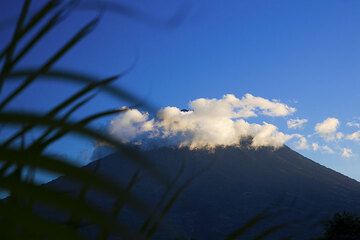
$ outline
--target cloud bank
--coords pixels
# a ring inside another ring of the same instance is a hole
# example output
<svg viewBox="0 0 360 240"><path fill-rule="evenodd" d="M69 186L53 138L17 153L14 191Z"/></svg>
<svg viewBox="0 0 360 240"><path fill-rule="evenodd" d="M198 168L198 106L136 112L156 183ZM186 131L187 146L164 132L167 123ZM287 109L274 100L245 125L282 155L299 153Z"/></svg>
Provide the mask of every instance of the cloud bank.
<svg viewBox="0 0 360 240"><path fill-rule="evenodd" d="M360 141L360 131L355 131L357 132L354 132L350 134L346 135L345 139L346 138L348 140Z"/></svg>
<svg viewBox="0 0 360 240"><path fill-rule="evenodd" d="M340 125L340 121L336 118L331 117L326 119L322 122L316 124L315 129L316 133L318 134L326 140L328 141L332 141L336 139L341 139L343 136L343 134L339 132L337 132L337 130Z"/></svg>
<svg viewBox="0 0 360 240"><path fill-rule="evenodd" d="M351 127L360 128L360 123L359 122L351 121L352 122L348 122L345 124L349 127Z"/></svg>
<svg viewBox="0 0 360 240"><path fill-rule="evenodd" d="M216 147L239 146L243 144L254 148L267 147L278 148L288 144L298 150L305 150L327 154L337 154L345 158L349 158L355 155L351 149L340 145L343 140L360 142L360 130L349 133L339 132L340 122L336 117L328 117L314 126L314 132L306 135L297 132L291 134L280 131L276 125L263 121L258 121L265 117L278 118L289 117L297 110L277 100L272 100L247 94L240 98L232 94L228 94L219 99L200 98L189 102L187 110L170 106L162 108L153 116L146 112L142 112L137 109L130 109L120 114L110 122L109 129L110 133L124 143L134 144L146 148L166 146L188 147L192 149L212 149ZM304 118L290 118L285 123L289 129L300 131L304 130L303 126L309 122ZM352 122L348 122L345 126L358 127Z"/></svg>
<svg viewBox="0 0 360 240"><path fill-rule="evenodd" d="M287 125L289 129L298 129L303 127L308 121L307 119L291 119L287 121Z"/></svg>
<svg viewBox="0 0 360 240"><path fill-rule="evenodd" d="M336 153L335 152L333 149L326 145L320 145L317 143L312 143L311 148L312 146L312 149L314 152L319 151L323 153L332 154Z"/></svg>
<svg viewBox="0 0 360 240"><path fill-rule="evenodd" d="M290 115L297 110L277 100L269 100L261 97L257 97L250 94L245 94L241 99L232 94L228 94L219 99L215 99L199 98L189 103L189 110L184 111L176 107L167 107L160 109L155 117L150 119L149 114L135 109L131 109L121 114L111 121L109 129L112 134L124 142L144 145L153 144L171 144L180 147L189 147L190 149L207 148L209 149L220 146L234 146L239 145L242 140L251 139L251 146L255 148L262 147L271 147L278 148L291 139L298 139L300 148L306 148L307 144L306 140L302 135L296 134L289 135L279 131L275 125L266 122L260 123L250 123L246 119L256 117L262 115L274 117L282 117Z"/></svg>

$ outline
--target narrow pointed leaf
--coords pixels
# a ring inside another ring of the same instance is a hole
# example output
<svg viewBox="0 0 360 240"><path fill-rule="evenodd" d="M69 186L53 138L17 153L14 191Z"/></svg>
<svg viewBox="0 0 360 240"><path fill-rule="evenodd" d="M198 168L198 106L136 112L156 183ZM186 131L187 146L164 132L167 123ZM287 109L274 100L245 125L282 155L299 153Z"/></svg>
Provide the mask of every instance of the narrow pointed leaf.
<svg viewBox="0 0 360 240"><path fill-rule="evenodd" d="M145 204L141 201L130 194L131 193L127 194L125 190L121 186L94 174L86 169L80 168L74 165L63 159L59 159L51 156L41 155L36 155L30 152L7 149L0 146L0 153L1 161L10 162L33 167L65 175L72 179L79 180L86 183L91 184L93 187L108 193L114 196L119 197L121 196L125 198L129 199L129 206L133 207L133 208L143 212L149 212Z"/></svg>
<svg viewBox="0 0 360 240"><path fill-rule="evenodd" d="M26 230L33 235L37 236L50 237L53 239L61 239L78 240L82 239L75 230L66 227L50 221L44 219L34 214L33 212L26 208L14 208L10 207L3 203L1 203L0 206L1 216L6 217L7 221L13 223L22 228ZM7 236L12 238L10 239L23 239L23 237L15 236L18 234L10 231L14 229L2 228L2 236Z"/></svg>
<svg viewBox="0 0 360 240"><path fill-rule="evenodd" d="M92 20L81 29L57 52L41 67L31 75L27 77L27 79L3 100L0 104L0 110L1 110L13 99L23 91L31 84L36 80L37 80L37 77L43 73L48 71L58 60L62 58L64 54L68 52L70 49L91 32L99 20L97 18L93 20Z"/></svg>
<svg viewBox="0 0 360 240"><path fill-rule="evenodd" d="M0 122L11 124L33 124L37 126L54 126L62 129L66 131L70 131L74 133L100 141L104 142L114 147L127 157L133 162L137 164L147 170L154 178L158 180L163 184L167 184L169 178L162 173L156 168L151 163L148 159L137 151L127 145L122 143L113 137L107 135L93 130L91 128L85 127L76 123L67 122L51 118L45 117L41 115L32 113L0 112Z"/></svg>

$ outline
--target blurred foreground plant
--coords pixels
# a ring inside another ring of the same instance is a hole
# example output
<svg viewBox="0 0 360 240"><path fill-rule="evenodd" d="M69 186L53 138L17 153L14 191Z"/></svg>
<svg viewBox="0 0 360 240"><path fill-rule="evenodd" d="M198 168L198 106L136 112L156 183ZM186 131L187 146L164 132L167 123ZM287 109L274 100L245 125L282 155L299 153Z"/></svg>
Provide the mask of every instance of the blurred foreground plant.
<svg viewBox="0 0 360 240"><path fill-rule="evenodd" d="M7 198L0 201L0 223L2 238L13 239L45 238L58 239L78 239L82 238L77 231L79 222L85 220L101 226L103 239L107 238L109 232L128 238L132 237L127 228L116 221L116 217L111 217L107 214L87 204L83 197L90 187L109 194L118 199L116 214L124 203L144 213L149 211L148 206L140 199L132 195L130 186L120 186L83 168L78 167L66 158L47 154L47 148L69 134L77 134L96 141L101 141L110 145L136 163L143 171L147 171L162 184L167 183L167 178L150 164L140 153L129 147L107 134L97 132L90 124L96 120L128 109L109 109L101 112L97 112L76 121L71 120L74 113L95 97L95 93L100 90L115 98L128 101L134 104L140 104L139 100L131 94L117 87L111 85L114 81L124 76L129 70L119 74L102 79L87 73L79 72L72 69L56 69L55 65L60 60L74 47L93 31L101 17L96 17L88 22L79 30L40 66L28 68L19 68L19 62L57 26L80 3L76 1L48 1L34 13L30 12L31 0L25 0L18 18L14 32L9 42L0 52L0 59L2 66L0 74L0 123L3 128L12 130L10 136L1 138L0 153L0 187ZM42 80L52 80L60 84L64 81L80 85L80 89L55 106L49 109L47 113L40 113L32 111L15 111L8 106L35 82ZM78 197L74 198L43 185L35 184L34 179L37 170L44 170L58 174L64 175L83 183L83 187ZM40 217L33 210L34 203L40 203L55 207L71 214L70 220L66 223L51 222ZM5 94L2 87L9 81L14 81L18 83L15 88ZM134 15L138 12L130 8L118 9L119 14ZM27 136L34 131L38 132L36 138L29 142Z"/></svg>
<svg viewBox="0 0 360 240"><path fill-rule="evenodd" d="M109 109L86 116L76 121L72 120L73 115L95 97L97 91L101 91L116 99L129 101L134 105L149 106L130 93L111 84L118 79L123 77L131 68L117 75L102 78L72 69L59 69L55 67L62 58L92 32L101 19L99 15L85 24L40 66L23 68L18 63L54 29L77 7L80 1L48 1L34 13L30 11L31 0L25 0L17 20L13 34L9 42L0 52L1 71L0 76L0 124L3 129L12 129L9 137L0 137L0 188L6 197L0 201L0 227L2 239L83 239L78 230L83 221L96 225L100 229L98 239L108 239L110 235L116 235L124 239L149 239L153 237L161 223L180 195L206 168L191 177L176 188L175 184L183 172L183 165L172 179L157 169L138 151L124 144L106 133L101 133L91 127L91 123L101 118L122 112L128 109ZM79 167L63 156L55 156L47 153L48 147L70 134L75 134L108 144L138 165L139 169L129 180L127 185L123 186L116 184L88 169ZM54 81L58 84L69 82L81 86L78 90L45 113L14 110L8 106L34 83L41 80ZM77 196L73 197L44 185L38 184L33 180L39 170L64 175L81 183L81 190ZM132 194L132 189L140 179L144 170L166 188L153 210L140 198ZM179 23L183 15L183 9L168 21L163 22L128 6L109 2L111 11L159 25L163 23L167 27L172 27ZM116 220L125 204L147 216L141 228L134 232ZM116 199L111 212L104 212L86 203L86 194L90 188L109 194ZM68 213L70 218L64 222L51 221L38 215L34 209L36 203L44 204ZM266 213L261 213L229 235L227 239L238 239L246 231L265 218ZM279 230L283 226L274 226L259 234L255 239L262 239ZM16 87L5 94L2 87L10 81L16 81ZM97 10L92 2L86 1L83 9ZM35 132L37 137L29 141L27 136Z"/></svg>

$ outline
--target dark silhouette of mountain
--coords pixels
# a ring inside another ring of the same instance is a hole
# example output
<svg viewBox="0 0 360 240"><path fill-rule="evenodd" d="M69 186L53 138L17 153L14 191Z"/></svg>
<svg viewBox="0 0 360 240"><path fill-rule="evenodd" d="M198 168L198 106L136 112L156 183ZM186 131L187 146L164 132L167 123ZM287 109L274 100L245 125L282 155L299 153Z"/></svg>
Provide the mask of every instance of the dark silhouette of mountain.
<svg viewBox="0 0 360 240"><path fill-rule="evenodd" d="M285 146L276 150L268 148L263 148L256 150L245 147L236 147L218 148L210 151L206 150L190 150L186 148L179 149L168 147L147 150L143 150L143 154L152 161L154 165L173 179L179 176L170 196L183 186L191 177L196 176L190 184L184 188L177 200L165 217L154 239L175 239L180 236L187 239L222 239L263 210L269 208L272 214L263 220L247 233L246 237L254 236L269 227L279 224L285 224L284 229L272 235L269 239L279 239L286 236L291 235L298 239L308 239L322 233L321 221L330 218L335 212L346 211L360 213L360 183L337 172L316 163ZM87 168L92 169L104 175L125 186L138 168L120 154L114 153L88 164ZM156 205L167 187L161 185L144 170L139 181L135 184L133 192L152 206ZM120 219L133 229L138 230L146 217L126 207L121 213ZM87 195L88 201L109 212L115 201L104 195L91 190ZM61 177L47 184L72 194L79 192L80 186L65 177ZM96 236L96 227L84 224L80 230L88 236ZM59 218L59 214L49 209L41 208L41 212L49 217L55 217Z"/></svg>

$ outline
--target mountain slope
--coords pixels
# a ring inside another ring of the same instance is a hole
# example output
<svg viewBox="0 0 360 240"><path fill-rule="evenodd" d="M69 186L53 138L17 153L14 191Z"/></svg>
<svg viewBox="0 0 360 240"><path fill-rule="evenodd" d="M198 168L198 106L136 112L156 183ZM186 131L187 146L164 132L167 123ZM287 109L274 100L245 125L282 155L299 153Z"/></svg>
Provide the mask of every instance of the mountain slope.
<svg viewBox="0 0 360 240"><path fill-rule="evenodd" d="M360 212L360 183L334 171L318 164L304 157L287 147L283 147L277 150L266 148L256 150L245 148L228 147L216 149L212 151L169 148L162 148L147 150L143 152L161 170L174 178L179 175L175 189L179 189L190 178L197 176L184 190L165 218L162 225L154 239L173 239L179 236L197 239L222 239L255 215L266 208L271 208L274 215L264 220L248 233L248 237L260 232L267 227L279 224L286 224L285 228L272 236L274 240L282 236L292 235L299 239L305 239L321 233L321 226L319 222L327 218L337 211L345 211ZM119 154L112 154L85 166L89 168L96 168L99 173L125 185L138 168ZM135 185L134 192L153 206L155 206L165 190L165 187L154 181L146 172L142 172L140 181ZM138 229L145 218L133 212L129 209L124 209L120 218L134 229ZM79 187L64 176L48 184L51 186L74 194L79 191ZM110 210L114 200L93 191L88 194L88 200L106 210ZM92 226L84 226L81 230L90 236L94 234L97 229ZM47 215L57 215L49 210L42 210Z"/></svg>

